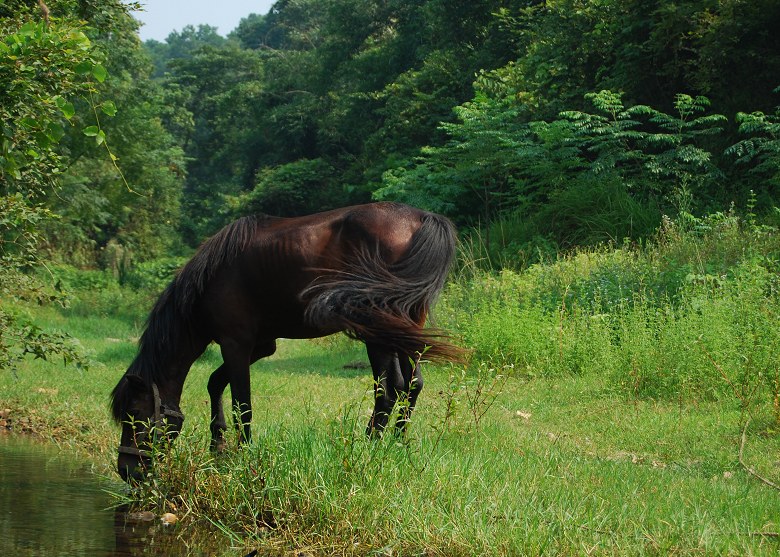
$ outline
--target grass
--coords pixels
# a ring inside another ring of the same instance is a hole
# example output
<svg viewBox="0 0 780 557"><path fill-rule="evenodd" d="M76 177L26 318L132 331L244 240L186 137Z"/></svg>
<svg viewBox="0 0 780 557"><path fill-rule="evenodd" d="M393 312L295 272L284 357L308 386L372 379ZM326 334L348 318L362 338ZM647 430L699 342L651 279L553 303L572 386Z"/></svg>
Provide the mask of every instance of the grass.
<svg viewBox="0 0 780 557"><path fill-rule="evenodd" d="M254 443L216 456L208 452L208 375L220 362L212 348L193 367L181 403L187 417L183 434L140 490L128 491L116 479L116 496L138 508L178 512L182 537L207 523L237 545L270 553L341 555L776 555L780 549L780 491L768 483L780 484L780 410L777 353L780 348L777 233L748 234L723 219L710 224L705 238L674 231L647 248L624 247L583 250L522 271L462 276L447 291L437 317L476 351L468 368L426 366L424 389L408 437L368 441L363 434L371 406L371 371L351 364L366 361L361 345L340 336L314 341L280 341L278 353L252 366ZM106 398L132 358L142 322L131 294L93 292L64 313L48 308L16 308L37 323L70 331L91 354L94 366L84 371L29 359L14 373L0 373L0 410L16 431L31 431L67 446L112 478L119 431L109 418ZM111 301L121 301L121 311L112 311Z"/></svg>
<svg viewBox="0 0 780 557"><path fill-rule="evenodd" d="M312 551L319 554L523 555L528 554L774 554L779 550L780 494L747 473L738 460L743 413L739 401L707 401L695 404L629 398L596 373L528 379L515 375L496 383L491 369L427 368L426 385L409 437L403 442L391 436L372 442L362 436L370 406L371 372L342 367L363 358L360 345L339 337L324 341L282 341L278 354L252 367L255 443L215 459L207 450L208 411L205 381L219 359L211 350L194 367L184 393L185 431L142 494L127 494L143 507L187 514L183 527L209 519L239 544L252 544L274 551ZM49 310L36 310L36 318L69 328L100 363L84 372L40 361L29 362L15 374L0 375L0 406L11 409L11 421L90 456L101 472L111 476L119 430L108 420L107 395L133 355L137 329L120 320L67 317ZM758 417L750 426L744 460L764 475L777 478L780 450L770 403L753 410ZM477 419L473 409L479 401L489 408Z"/></svg>

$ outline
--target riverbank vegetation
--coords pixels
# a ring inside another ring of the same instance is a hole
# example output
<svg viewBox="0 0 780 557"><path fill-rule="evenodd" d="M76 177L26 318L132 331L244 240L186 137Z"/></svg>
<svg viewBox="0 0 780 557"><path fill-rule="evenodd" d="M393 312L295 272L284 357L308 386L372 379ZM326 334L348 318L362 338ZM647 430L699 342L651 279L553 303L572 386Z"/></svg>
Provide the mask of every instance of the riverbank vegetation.
<svg viewBox="0 0 780 557"><path fill-rule="evenodd" d="M778 230L720 213L693 223L671 221L647 244L585 248L523 270L488 273L464 256L436 312L437 322L450 328L473 353L469 366L426 366L426 386L407 437L368 441L363 433L371 406L372 381L361 345L342 337L308 341L281 341L279 353L252 366L255 443L216 456L208 451L208 375L220 362L217 350L210 350L196 363L184 390L185 431L168 454L161 451L155 472L139 490L128 491L114 479L118 500L159 513L175 512L184 518L180 528L209 525L237 546L331 554L431 554L440 555L578 553L623 554L769 554L777 551L780 405L778 366ZM16 308L33 321L72 330L93 364L81 371L42 361L29 362L15 374L0 376L0 400L12 410L4 419L15 431L31 430L92 457L101 473L112 478L117 434L108 417L107 394L133 356L151 291L121 287L108 273L55 268L51 271L72 287L68 309ZM136 281L155 281L154 273L146 273Z"/></svg>
<svg viewBox="0 0 780 557"><path fill-rule="evenodd" d="M258 211L290 216L375 199L402 201L444 213L460 226L460 254L435 316L472 355L467 366L426 366L426 385L408 437L368 441L363 434L373 388L361 346L342 337L280 344L280 352L252 367L255 443L217 457L208 452L206 379L220 359L212 348L196 364L184 392L185 432L138 491L116 486L117 498L139 508L181 515L180 529L207 524L237 546L323 554L775 554L779 548L780 258L778 87L780 6L775 2L627 2L564 0L542 3L279 0L268 15L250 15L226 38L207 26L184 28L162 41L139 42L136 23L117 0L50 0L45 14L38 2L0 2L0 123L0 427L39 434L92 459L100 473L112 477L118 433L109 418L106 398L134 355L147 310L166 283L202 240L235 217Z"/></svg>

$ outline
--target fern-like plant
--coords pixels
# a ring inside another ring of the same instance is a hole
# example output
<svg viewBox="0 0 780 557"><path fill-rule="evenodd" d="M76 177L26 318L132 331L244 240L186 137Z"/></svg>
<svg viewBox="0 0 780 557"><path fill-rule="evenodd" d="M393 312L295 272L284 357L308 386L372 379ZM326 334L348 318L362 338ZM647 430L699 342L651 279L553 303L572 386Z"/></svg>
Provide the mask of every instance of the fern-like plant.
<svg viewBox="0 0 780 557"><path fill-rule="evenodd" d="M746 137L725 150L726 154L735 157L736 164L741 167L746 167L751 176L765 182L769 186L775 188L780 184L780 107L772 114L766 114L762 112L742 113L737 113L736 120L739 125L738 132ZM780 91L780 87L775 90Z"/></svg>

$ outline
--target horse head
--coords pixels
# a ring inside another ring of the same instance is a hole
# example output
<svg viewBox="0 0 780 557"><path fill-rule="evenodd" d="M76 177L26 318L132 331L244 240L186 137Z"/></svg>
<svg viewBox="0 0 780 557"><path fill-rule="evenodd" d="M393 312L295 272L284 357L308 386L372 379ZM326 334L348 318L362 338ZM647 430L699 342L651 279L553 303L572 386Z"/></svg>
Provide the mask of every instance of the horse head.
<svg viewBox="0 0 780 557"><path fill-rule="evenodd" d="M156 383L146 381L138 375L126 374L115 388L113 395L114 418L122 423L122 433L118 450L118 473L126 482L141 481L145 473L151 467L153 452L166 443L174 440L182 428L184 416L180 411L177 404L164 400Z"/></svg>

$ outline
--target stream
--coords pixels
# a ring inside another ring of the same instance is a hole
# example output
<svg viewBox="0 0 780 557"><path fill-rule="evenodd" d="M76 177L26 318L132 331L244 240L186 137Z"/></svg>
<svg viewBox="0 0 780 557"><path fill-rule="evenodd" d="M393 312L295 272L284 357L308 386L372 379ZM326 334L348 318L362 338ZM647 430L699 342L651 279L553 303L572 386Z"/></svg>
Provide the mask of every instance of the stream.
<svg viewBox="0 0 780 557"><path fill-rule="evenodd" d="M18 557L31 556L106 557L155 556L177 557L182 556L244 556L245 552L227 547L225 539L210 532L203 535L182 534L181 525L166 526L156 517L152 520L134 520L134 515L112 508L112 498L102 490L108 483L94 474L88 464L72 462L73 458L57 448L20 436L0 434L0 556Z"/></svg>

